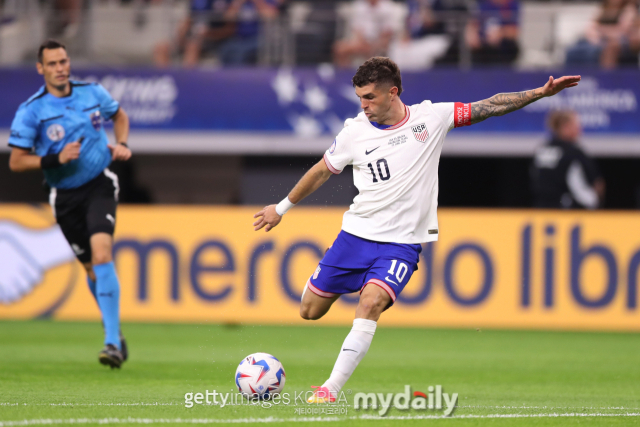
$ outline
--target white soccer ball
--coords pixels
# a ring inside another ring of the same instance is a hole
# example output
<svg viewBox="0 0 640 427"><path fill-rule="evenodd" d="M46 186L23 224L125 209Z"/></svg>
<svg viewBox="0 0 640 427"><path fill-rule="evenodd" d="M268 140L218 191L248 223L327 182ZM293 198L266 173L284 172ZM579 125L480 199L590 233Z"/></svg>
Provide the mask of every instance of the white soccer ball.
<svg viewBox="0 0 640 427"><path fill-rule="evenodd" d="M285 382L285 371L280 361L272 355L265 353L255 353L248 356L241 361L236 371L235 378L235 382L238 388L239 392L249 399L258 398L261 400L268 400L282 392Z"/></svg>

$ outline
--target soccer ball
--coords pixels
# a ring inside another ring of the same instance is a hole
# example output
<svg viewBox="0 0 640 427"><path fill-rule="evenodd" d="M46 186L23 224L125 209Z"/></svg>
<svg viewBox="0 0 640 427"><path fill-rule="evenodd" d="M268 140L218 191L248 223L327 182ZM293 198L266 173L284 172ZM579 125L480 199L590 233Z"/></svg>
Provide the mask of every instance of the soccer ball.
<svg viewBox="0 0 640 427"><path fill-rule="evenodd" d="M238 388L239 392L249 399L254 398L258 398L261 400L268 400L282 392L285 382L285 371L280 361L272 355L265 353L255 353L248 356L241 361L236 371L235 378L235 382Z"/></svg>

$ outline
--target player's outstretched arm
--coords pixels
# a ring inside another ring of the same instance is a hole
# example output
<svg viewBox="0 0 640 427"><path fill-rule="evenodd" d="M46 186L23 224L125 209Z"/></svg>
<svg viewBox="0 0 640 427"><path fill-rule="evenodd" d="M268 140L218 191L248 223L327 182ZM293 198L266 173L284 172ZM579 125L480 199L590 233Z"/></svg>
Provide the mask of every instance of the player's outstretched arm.
<svg viewBox="0 0 640 427"><path fill-rule="evenodd" d="M324 158L311 168L301 179L291 191L288 196L288 201L293 205L297 204L320 187L333 174L327 167ZM255 232L264 227L267 232L279 224L284 213L281 215L277 212L275 204L267 206L253 216L258 219L253 223Z"/></svg>
<svg viewBox="0 0 640 427"><path fill-rule="evenodd" d="M480 101L471 104L471 124L479 123L493 116L501 116L520 109L544 97L552 96L567 88L577 86L582 77L578 76L566 76L556 79L550 76L548 82L542 87L535 89L522 92L510 93L501 93L487 99Z"/></svg>

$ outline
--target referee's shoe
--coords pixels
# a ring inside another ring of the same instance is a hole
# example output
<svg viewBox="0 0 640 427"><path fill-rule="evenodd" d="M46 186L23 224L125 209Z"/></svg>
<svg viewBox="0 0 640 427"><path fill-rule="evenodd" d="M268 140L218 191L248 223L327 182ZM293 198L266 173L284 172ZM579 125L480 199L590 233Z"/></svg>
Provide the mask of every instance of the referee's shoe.
<svg viewBox="0 0 640 427"><path fill-rule="evenodd" d="M117 347L112 344L106 344L102 351L100 352L99 357L99 362L104 365L110 366L112 368L120 368L122 364L123 360L123 356L121 351Z"/></svg>
<svg viewBox="0 0 640 427"><path fill-rule="evenodd" d="M128 349L125 337L124 336L120 330L120 349L122 356L122 360L123 362L127 361L128 357Z"/></svg>

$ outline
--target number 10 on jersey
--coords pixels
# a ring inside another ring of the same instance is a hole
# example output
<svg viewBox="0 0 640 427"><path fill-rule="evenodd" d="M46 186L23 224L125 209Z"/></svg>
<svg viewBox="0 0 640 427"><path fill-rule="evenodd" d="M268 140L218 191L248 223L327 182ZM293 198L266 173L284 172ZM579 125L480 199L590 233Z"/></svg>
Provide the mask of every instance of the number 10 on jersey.
<svg viewBox="0 0 640 427"><path fill-rule="evenodd" d="M376 163L379 178L383 181L387 181L390 177L390 173L388 165L386 159L379 159ZM368 166L369 167L373 177L373 182L375 183L379 182L376 176L372 163L369 163ZM384 167L384 172L382 171Z"/></svg>
<svg viewBox="0 0 640 427"><path fill-rule="evenodd" d="M402 282L406 275L408 271L408 267L405 263L401 262L396 271L396 266L399 262L396 260L392 260L391 263L392 263L390 268L387 272L393 276L394 274L400 283L401 282Z"/></svg>

